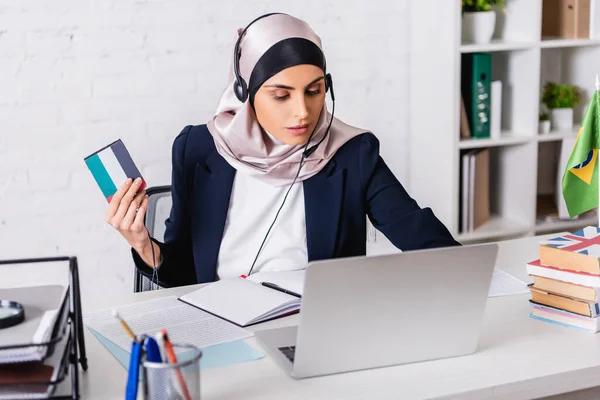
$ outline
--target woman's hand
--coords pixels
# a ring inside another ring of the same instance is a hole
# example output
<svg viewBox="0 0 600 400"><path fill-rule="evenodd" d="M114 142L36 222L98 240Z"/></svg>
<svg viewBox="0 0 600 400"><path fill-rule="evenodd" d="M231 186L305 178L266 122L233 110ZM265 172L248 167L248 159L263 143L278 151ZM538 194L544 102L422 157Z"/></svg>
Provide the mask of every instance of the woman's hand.
<svg viewBox="0 0 600 400"><path fill-rule="evenodd" d="M127 241L131 247L135 249L141 256L145 249L150 249L150 243L147 230L144 224L144 218L148 203L148 198L144 191L137 192L142 182L142 178L137 178L133 183L130 177L118 190L113 196L106 212L105 221L118 231Z"/></svg>

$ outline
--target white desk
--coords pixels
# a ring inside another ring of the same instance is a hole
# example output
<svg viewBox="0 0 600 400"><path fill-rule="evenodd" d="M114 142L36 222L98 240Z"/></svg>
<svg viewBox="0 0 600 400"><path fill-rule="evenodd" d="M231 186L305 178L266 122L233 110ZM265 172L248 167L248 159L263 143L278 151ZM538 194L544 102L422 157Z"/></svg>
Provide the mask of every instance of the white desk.
<svg viewBox="0 0 600 400"><path fill-rule="evenodd" d="M530 306L527 295L492 298L488 301L478 353L468 356L299 380L288 378L260 346L254 337L246 342L266 355L262 360L220 368L201 371L202 399L257 399L266 400L299 399L409 399L418 398L471 399L492 398L513 400L546 396L600 385L600 336L533 320L528 317ZM90 369L81 375L82 399L123 399L127 372L86 329L86 343ZM530 283L525 267L526 262L538 257L538 237L501 242L497 266ZM181 294L194 290L197 286L135 294L114 295L96 303L111 306L174 294ZM253 326L252 330L257 330L297 324L297 315ZM440 326L440 336L445 330Z"/></svg>

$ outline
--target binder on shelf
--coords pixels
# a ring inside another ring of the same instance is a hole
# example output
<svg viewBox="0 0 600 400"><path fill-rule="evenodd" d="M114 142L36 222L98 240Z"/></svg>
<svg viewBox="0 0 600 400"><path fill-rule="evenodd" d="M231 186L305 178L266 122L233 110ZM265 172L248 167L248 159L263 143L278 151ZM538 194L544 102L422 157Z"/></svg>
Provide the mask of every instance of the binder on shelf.
<svg viewBox="0 0 600 400"><path fill-rule="evenodd" d="M12 360L5 359L6 363L11 360L11 364L0 363L0 368L10 366L10 374L1 374L0 385L0 399L40 398L57 399L80 399L78 364L81 364L83 371L88 370L84 339L80 293L77 257L54 257L47 258L0 260L0 266L5 265L40 263L51 262L68 262L69 268L69 283L66 288L65 297L57 313L51 335L43 337L41 342L31 342L30 338L24 338L24 343L17 343L12 340L9 344L1 343L0 348L0 355L25 353L29 354L31 348L43 349L41 359L36 361L12 363ZM53 391L57 385L65 380L69 375L71 380L71 395L54 395ZM37 378L32 380L32 375Z"/></svg>
<svg viewBox="0 0 600 400"><path fill-rule="evenodd" d="M491 62L491 55L488 53L469 53L462 55L461 82L461 89L464 99L466 112L468 117L471 134L474 138L490 138L490 132L491 82L492 75Z"/></svg>

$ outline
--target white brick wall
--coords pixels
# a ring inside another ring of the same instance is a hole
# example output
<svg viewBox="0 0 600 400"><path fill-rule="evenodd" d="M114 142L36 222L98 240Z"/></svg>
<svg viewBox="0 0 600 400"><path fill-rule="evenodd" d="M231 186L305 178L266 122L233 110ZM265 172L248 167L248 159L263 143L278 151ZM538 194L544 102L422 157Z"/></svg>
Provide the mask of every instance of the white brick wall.
<svg viewBox="0 0 600 400"><path fill-rule="evenodd" d="M382 154L401 181L406 177L405 145L408 113L408 0L355 1L307 0L302 1L232 0L218 2L191 0L59 0L50 2L37 0L0 0L0 257L16 257L72 254L79 255L84 301L95 293L132 290L132 267L126 242L102 220L106 205L83 161L84 156L116 138L123 138L150 185L168 184L170 179L170 150L173 139L186 124L203 124L209 119L226 82L236 30L264 12L283 11L307 20L322 37L338 101L336 115L349 123L371 129L382 140ZM0 285L12 283L0 272Z"/></svg>

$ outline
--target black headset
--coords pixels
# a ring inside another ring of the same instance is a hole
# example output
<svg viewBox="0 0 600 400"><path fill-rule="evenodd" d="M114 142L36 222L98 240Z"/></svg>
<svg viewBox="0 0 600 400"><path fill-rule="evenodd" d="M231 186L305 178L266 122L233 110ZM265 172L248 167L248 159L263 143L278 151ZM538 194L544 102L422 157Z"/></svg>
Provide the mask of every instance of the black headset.
<svg viewBox="0 0 600 400"><path fill-rule="evenodd" d="M330 130L333 121L335 110L335 98L331 74L325 72L324 80L326 92L330 91L333 106L330 120L327 129L325 133L319 142L309 148L307 148L314 133L314 128L305 145L296 175L292 183L287 191L274 219L269 228L264 238L247 275L249 276L251 273L269 234L275 223L284 205L290 191L299 176L305 158L309 157L323 141L327 136ZM237 39L234 49L234 68L235 80L233 87L234 92L239 101L243 103L248 99L248 86L244 79L240 76L239 69L239 59L240 55L239 48L241 40L248 29L253 23L268 16L282 13L269 13L258 17L245 27Z"/></svg>
<svg viewBox="0 0 600 400"><path fill-rule="evenodd" d="M282 14L284 13L269 13L258 17L247 25L240 34L236 42L234 49L234 68L235 80L233 84L233 89L236 96L241 103L245 102L248 98L248 86L245 80L241 76L239 70L239 63L240 53L239 49L241 40L250 26L257 21L261 19L273 15ZM327 92L331 87L331 92L332 100L335 101L333 90L333 86L331 74L325 72L325 91Z"/></svg>

